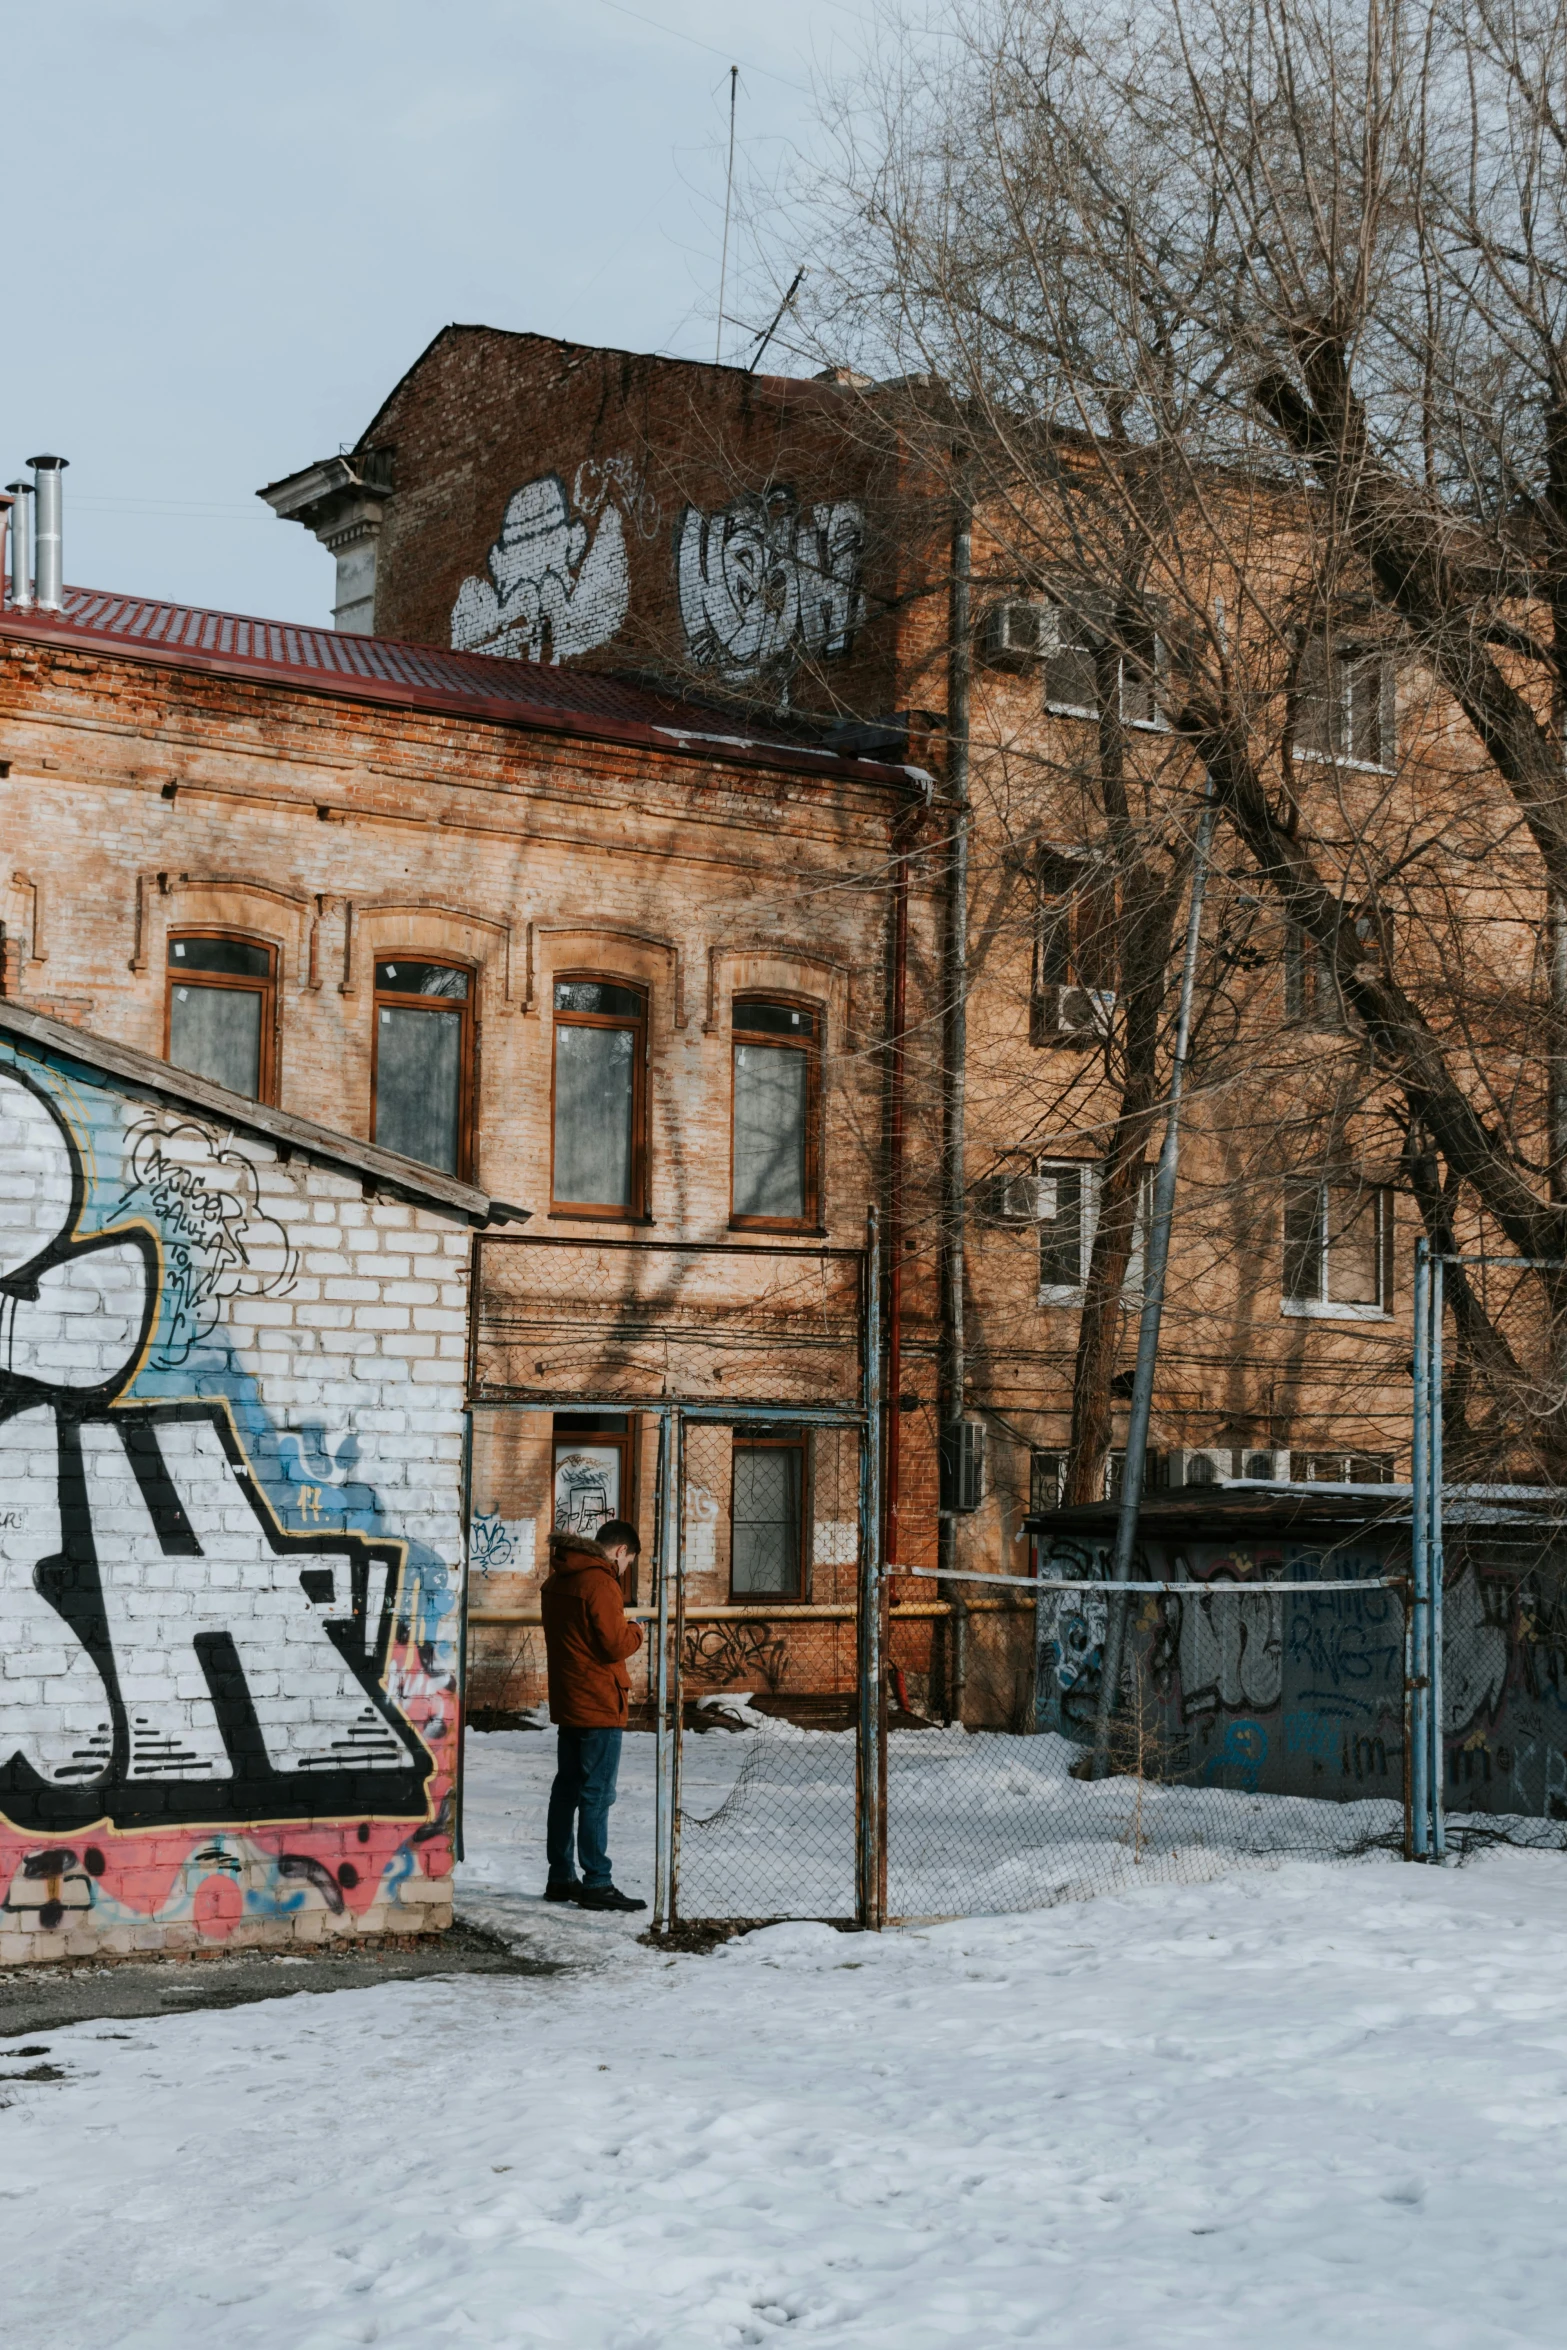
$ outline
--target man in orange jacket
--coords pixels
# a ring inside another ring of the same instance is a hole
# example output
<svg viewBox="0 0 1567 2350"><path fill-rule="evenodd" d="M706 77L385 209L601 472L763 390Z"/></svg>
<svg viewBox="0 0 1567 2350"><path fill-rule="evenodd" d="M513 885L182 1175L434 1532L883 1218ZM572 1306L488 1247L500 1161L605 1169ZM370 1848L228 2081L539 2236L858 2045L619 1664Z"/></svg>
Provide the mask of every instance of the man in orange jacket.
<svg viewBox="0 0 1567 2350"><path fill-rule="evenodd" d="M647 1905L615 1888L607 1846L608 1815L615 1798L623 1733L628 1716L629 1677L625 1661L641 1647L641 1631L626 1621L619 1573L636 1559L640 1544L635 1529L623 1520L601 1526L597 1541L582 1534L556 1533L549 1538L550 1572L541 1590L551 1720L557 1725L558 1760L547 1813L548 1900L569 1900L591 1910L638 1911ZM573 1861L579 1855L583 1874L578 1879Z"/></svg>

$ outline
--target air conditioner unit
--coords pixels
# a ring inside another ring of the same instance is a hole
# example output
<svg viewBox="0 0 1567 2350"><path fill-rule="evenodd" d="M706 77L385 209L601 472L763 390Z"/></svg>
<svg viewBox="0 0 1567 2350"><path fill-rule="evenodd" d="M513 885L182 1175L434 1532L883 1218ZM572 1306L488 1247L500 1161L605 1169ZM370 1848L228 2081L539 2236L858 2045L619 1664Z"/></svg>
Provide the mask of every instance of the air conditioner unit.
<svg viewBox="0 0 1567 2350"><path fill-rule="evenodd" d="M1288 1483L1291 1476L1291 1456L1288 1449L1241 1448L1235 1454L1235 1473L1238 1478L1248 1481L1279 1482Z"/></svg>
<svg viewBox="0 0 1567 2350"><path fill-rule="evenodd" d="M992 605L982 618L979 634L979 656L989 667L1022 670L1039 661L1051 643L1052 610L1041 602L1011 600Z"/></svg>
<svg viewBox="0 0 1567 2350"><path fill-rule="evenodd" d="M988 1206L991 1217L998 1222L1017 1225L1032 1225L1055 1216L1056 1186L1054 1176L1041 1176L1031 1167L999 1173L991 1178Z"/></svg>
<svg viewBox="0 0 1567 2350"><path fill-rule="evenodd" d="M1101 1040L1108 1035L1113 1021L1116 999L1115 991L1063 985L1053 989L1054 1001L1047 1024L1054 1033L1064 1038L1088 1042Z"/></svg>
<svg viewBox="0 0 1567 2350"><path fill-rule="evenodd" d="M1171 1487L1190 1487L1213 1486L1230 1479L1234 1473L1234 1456L1228 1449L1206 1448L1173 1449L1169 1454Z"/></svg>
<svg viewBox="0 0 1567 2350"><path fill-rule="evenodd" d="M978 1510L984 1498L987 1429L984 1422L966 1420L945 1425L941 1432L941 1510L954 1514L970 1514Z"/></svg>

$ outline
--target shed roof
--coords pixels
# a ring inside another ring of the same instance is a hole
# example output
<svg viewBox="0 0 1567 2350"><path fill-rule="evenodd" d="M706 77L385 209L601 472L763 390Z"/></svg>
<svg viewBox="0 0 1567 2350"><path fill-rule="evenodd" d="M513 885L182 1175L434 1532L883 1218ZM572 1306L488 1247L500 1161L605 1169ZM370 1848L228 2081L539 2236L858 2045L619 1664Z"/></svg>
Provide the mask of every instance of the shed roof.
<svg viewBox="0 0 1567 2350"><path fill-rule="evenodd" d="M901 763L858 757L801 733L758 731L731 709L632 678L570 666L557 666L194 607L153 598L67 587L60 613L0 608L0 635L76 650L89 650L231 677L285 682L303 690L550 732L623 742L652 750L926 791L924 771Z"/></svg>
<svg viewBox="0 0 1567 2350"><path fill-rule="evenodd" d="M1139 1532L1160 1541L1225 1541L1295 1535L1308 1539L1338 1540L1360 1530L1407 1534L1412 1523L1412 1494L1409 1485L1381 1484L1256 1484L1192 1487L1147 1497L1139 1508ZM1567 1518L1567 1493L1555 1488L1497 1485L1446 1486L1443 1497L1443 1524L1470 1528L1558 1526ZM1023 1522L1028 1532L1048 1537L1111 1537L1117 1527L1118 1503L1107 1501L1030 1514Z"/></svg>
<svg viewBox="0 0 1567 2350"><path fill-rule="evenodd" d="M237 1130L265 1138L283 1151L359 1177L369 1188L444 1211L472 1225L524 1221L532 1212L498 1200L482 1190L397 1154L231 1092L154 1057L8 1001L0 1000L0 1038L47 1049L99 1074Z"/></svg>

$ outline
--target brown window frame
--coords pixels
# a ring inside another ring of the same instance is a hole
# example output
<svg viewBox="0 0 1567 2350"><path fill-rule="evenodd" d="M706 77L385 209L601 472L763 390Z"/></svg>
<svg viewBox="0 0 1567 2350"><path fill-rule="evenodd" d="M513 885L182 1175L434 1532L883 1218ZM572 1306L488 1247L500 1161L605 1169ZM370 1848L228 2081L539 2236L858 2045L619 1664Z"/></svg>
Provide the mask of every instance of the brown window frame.
<svg viewBox="0 0 1567 2350"><path fill-rule="evenodd" d="M729 1485L729 1604L773 1608L799 1607L810 1604L812 1569L812 1451L809 1429L761 1431L734 1429L732 1438ZM741 1451L792 1450L800 1456L799 1525L796 1594L790 1597L736 1591L734 1576L735 1546L735 1458Z"/></svg>
<svg viewBox="0 0 1567 2350"><path fill-rule="evenodd" d="M166 976L162 1056L171 1065L173 986L178 975L169 964L174 945L197 939L215 939L264 950L270 958L270 972L265 979L215 973L190 974L196 985L259 994L265 999L258 1048L258 1085L254 1099L263 1104L276 1105L280 1051L281 989L281 954L275 940L233 926L208 924L170 928L165 943Z"/></svg>
<svg viewBox="0 0 1567 2350"><path fill-rule="evenodd" d="M825 1006L815 999L785 991L749 989L731 998L729 1071L730 1201L729 1229L736 1230L818 1235L825 1231L821 1178L822 1158L822 1076L826 1019ZM799 1217L785 1218L740 1214L734 1210L735 1156L735 1081L736 1049L741 1042L803 1054L807 1061L804 1211ZM773 1039L764 1032L736 1031L735 1014L748 1004L768 1004L809 1013L814 1023L811 1038L804 1046L782 1036Z"/></svg>
<svg viewBox="0 0 1567 2350"><path fill-rule="evenodd" d="M552 1219L647 1225L651 1220L649 1204L648 1064L652 1006L651 989L640 979L602 969L558 970L550 978L551 1025L550 1038L550 1215ZM638 1039L633 1061L631 1202L627 1203L584 1203L562 1200L555 1195L557 1124L557 1068L556 1033L560 1025L634 1030ZM555 1005L555 989L562 985L601 985L636 993L643 1007L638 1020L623 1014L562 1013Z"/></svg>
<svg viewBox="0 0 1567 2350"><path fill-rule="evenodd" d="M379 1068L380 1011L383 1005L399 1009L422 1009L449 1017L455 1008L461 1014L457 1159L453 1179L470 1183L474 1178L477 1079L479 1040L477 967L464 958L420 948L379 948L372 958L371 1010L372 1040L369 1116L369 1136L373 1143L376 1134ZM470 982L465 999L430 997L383 987L376 975L383 964L402 962L463 972Z"/></svg>

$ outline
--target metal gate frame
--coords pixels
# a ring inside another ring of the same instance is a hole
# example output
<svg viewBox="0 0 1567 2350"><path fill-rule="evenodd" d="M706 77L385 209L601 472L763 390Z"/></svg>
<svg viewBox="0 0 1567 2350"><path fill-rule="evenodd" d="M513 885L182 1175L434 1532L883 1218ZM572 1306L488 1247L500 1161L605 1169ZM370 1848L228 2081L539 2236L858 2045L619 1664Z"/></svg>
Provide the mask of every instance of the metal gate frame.
<svg viewBox="0 0 1567 2350"><path fill-rule="evenodd" d="M701 1253L859 1260L860 1394L836 1404L802 1404L783 1401L567 1393L485 1394L477 1391L477 1297L471 1315L465 1473L470 1465L472 1420L478 1410L521 1409L531 1412L630 1411L659 1422L655 1496L654 1592L655 1826L653 1931L668 1932L678 1918L680 1796L683 1731L682 1653L686 1611L685 1498L685 1431L691 1425L741 1426L760 1423L859 1430L858 1557L856 1588L856 1786L854 1836L855 1924L876 1929L885 1915L886 1704L883 1669L887 1583L881 1560L881 1486L882 1444L880 1243L877 1210L868 1209L864 1248L759 1248L754 1244L615 1244L622 1248L667 1246ZM550 1247L547 1236L504 1236L513 1246ZM464 1683L466 1678L467 1573L464 1577ZM601 1245L561 1236L562 1248Z"/></svg>

